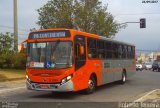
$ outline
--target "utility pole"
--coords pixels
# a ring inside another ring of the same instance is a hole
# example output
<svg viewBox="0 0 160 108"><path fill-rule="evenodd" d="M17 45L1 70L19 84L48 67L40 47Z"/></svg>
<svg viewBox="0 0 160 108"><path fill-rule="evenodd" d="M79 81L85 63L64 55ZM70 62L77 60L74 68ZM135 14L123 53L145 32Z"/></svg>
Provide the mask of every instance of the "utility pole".
<svg viewBox="0 0 160 108"><path fill-rule="evenodd" d="M14 51L17 52L18 50L18 21L17 8L17 0L14 0L13 9L14 7L13 11L14 9L14 15L13 13L14 17Z"/></svg>

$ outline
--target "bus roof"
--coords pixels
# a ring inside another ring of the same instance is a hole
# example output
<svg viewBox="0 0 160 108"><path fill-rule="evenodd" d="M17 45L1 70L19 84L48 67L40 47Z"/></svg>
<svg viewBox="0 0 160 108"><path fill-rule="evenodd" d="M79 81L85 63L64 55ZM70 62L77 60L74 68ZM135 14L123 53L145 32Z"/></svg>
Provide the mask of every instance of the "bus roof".
<svg viewBox="0 0 160 108"><path fill-rule="evenodd" d="M126 42L115 40L110 38L102 37L100 37L104 40L108 40L106 41L114 42L118 43L123 44L134 46L136 46L134 44Z"/></svg>
<svg viewBox="0 0 160 108"><path fill-rule="evenodd" d="M77 34L81 35L79 34L84 35L87 37L95 38L104 40L112 42L121 43L119 44L124 44L134 46L136 45L125 42L116 40L109 38L103 37L105 36L100 36L98 35L85 32L78 30L73 29L59 28L48 28L50 29L45 29L35 30L30 33L41 32L45 32L55 30L68 30L72 32L76 32L74 33Z"/></svg>

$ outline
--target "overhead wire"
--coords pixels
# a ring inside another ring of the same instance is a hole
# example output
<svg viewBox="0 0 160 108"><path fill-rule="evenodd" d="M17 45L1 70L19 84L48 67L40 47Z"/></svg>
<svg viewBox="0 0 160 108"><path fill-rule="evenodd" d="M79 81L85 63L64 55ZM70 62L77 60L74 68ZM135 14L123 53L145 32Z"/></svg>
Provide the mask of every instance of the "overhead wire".
<svg viewBox="0 0 160 108"><path fill-rule="evenodd" d="M115 17L117 16L121 16L132 15L160 15L160 13L123 13L125 14L121 13L123 14L116 14Z"/></svg>
<svg viewBox="0 0 160 108"><path fill-rule="evenodd" d="M1 29L2 28L14 29L14 27L2 25L0 25ZM28 32L30 32L30 30L19 28L18 29L18 30Z"/></svg>

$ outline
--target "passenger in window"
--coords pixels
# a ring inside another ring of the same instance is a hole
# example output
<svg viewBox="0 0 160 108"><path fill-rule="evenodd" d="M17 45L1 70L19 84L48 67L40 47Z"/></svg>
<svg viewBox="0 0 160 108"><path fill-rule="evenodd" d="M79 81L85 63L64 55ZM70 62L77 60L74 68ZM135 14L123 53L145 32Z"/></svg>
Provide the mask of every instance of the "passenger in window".
<svg viewBox="0 0 160 108"><path fill-rule="evenodd" d="M88 54L88 58L92 58L92 54Z"/></svg>

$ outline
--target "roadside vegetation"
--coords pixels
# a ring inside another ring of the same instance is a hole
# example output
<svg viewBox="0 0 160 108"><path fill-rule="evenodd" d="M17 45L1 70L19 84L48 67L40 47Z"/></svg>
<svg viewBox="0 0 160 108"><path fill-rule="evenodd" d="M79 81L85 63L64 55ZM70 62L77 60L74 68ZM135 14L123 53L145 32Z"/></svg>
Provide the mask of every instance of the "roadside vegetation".
<svg viewBox="0 0 160 108"><path fill-rule="evenodd" d="M12 36L11 37L10 33L8 33L2 34L1 32L0 37L0 69L25 69L26 62L26 58L24 53L22 52L15 52L13 48L14 44L14 40Z"/></svg>

